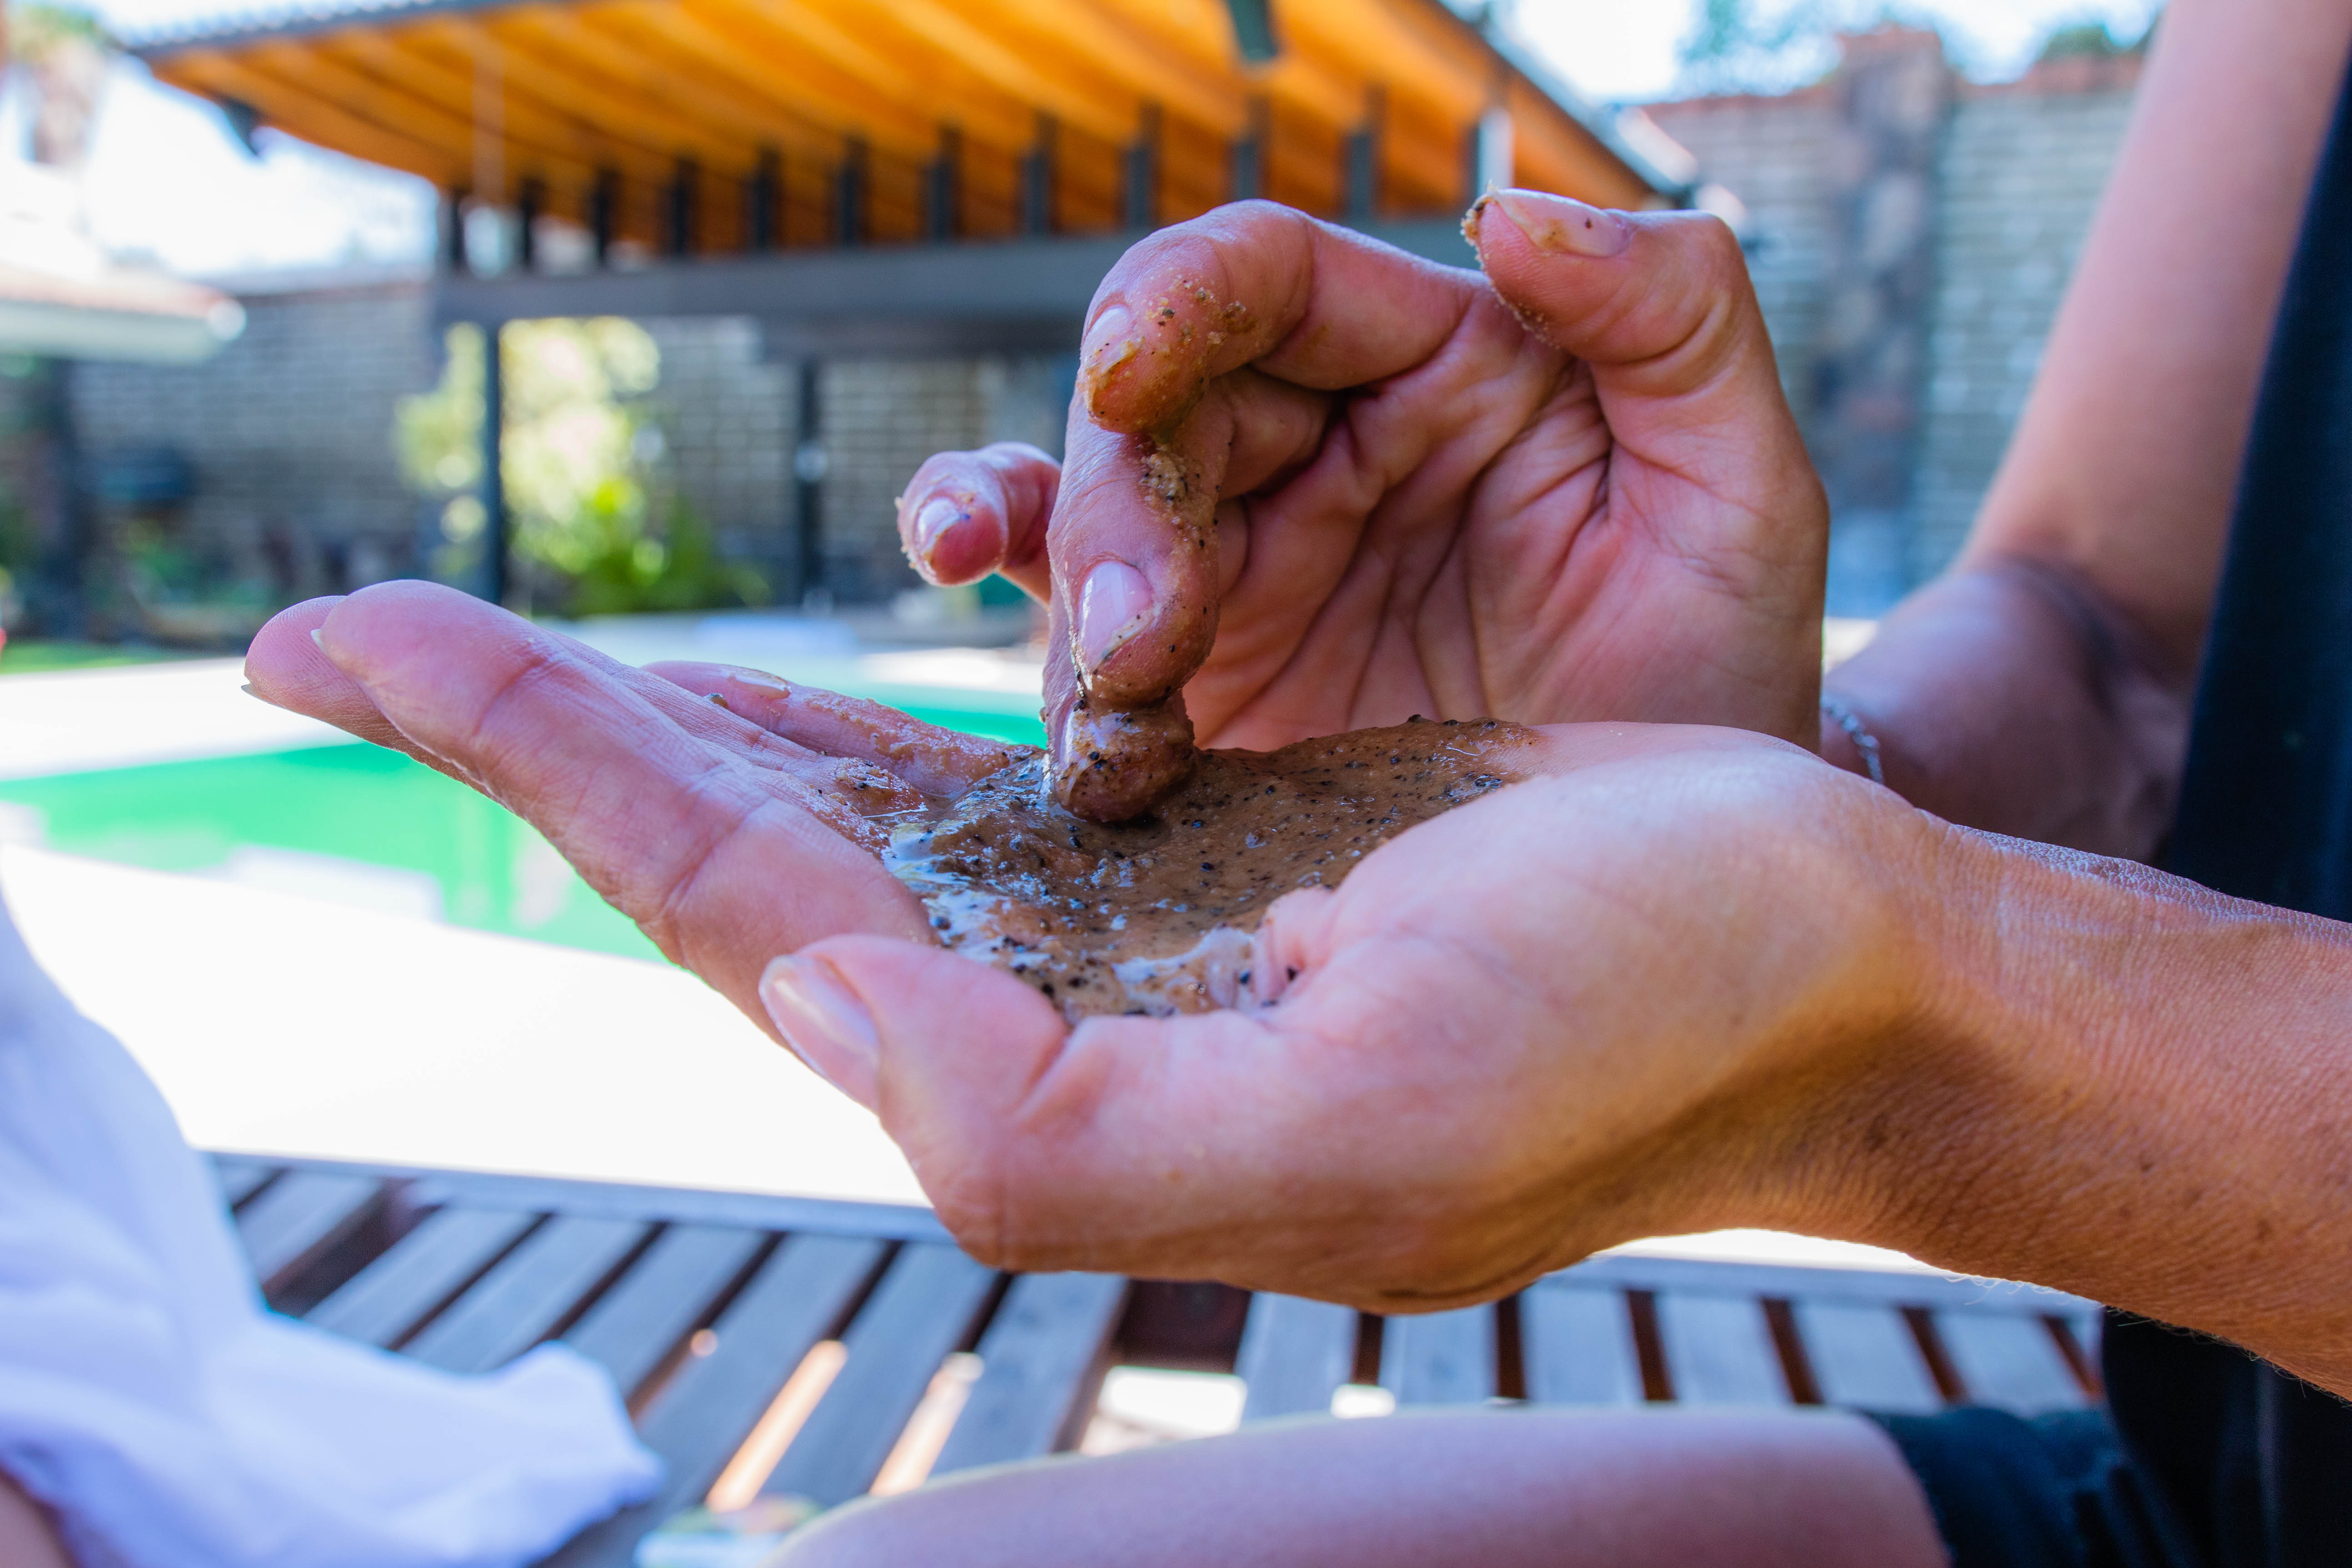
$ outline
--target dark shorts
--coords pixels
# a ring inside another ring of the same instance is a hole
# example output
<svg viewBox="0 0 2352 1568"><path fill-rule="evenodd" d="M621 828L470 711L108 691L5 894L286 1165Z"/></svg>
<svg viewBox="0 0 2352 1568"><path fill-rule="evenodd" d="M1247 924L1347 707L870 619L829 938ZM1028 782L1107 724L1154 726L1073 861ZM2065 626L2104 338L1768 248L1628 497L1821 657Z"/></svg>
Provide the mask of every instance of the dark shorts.
<svg viewBox="0 0 2352 1568"><path fill-rule="evenodd" d="M1922 1483L1955 1568L2201 1568L2158 1492L2129 1457L2105 1409L2070 1411L2024 1418L1995 1409L1964 1407L1931 1415L1872 1415L1890 1435Z"/></svg>

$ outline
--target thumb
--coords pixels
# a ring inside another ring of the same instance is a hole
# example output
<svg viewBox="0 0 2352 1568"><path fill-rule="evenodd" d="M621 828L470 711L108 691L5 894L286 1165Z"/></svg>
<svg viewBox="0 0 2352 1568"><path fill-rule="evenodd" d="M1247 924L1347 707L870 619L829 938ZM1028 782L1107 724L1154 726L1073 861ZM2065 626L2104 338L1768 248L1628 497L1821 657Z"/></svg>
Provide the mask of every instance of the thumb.
<svg viewBox="0 0 2352 1568"><path fill-rule="evenodd" d="M1728 227L1712 216L1688 212L1635 214L1605 210L1547 192L1507 190L1490 193L1473 208L1466 226L1491 284L1533 331L1590 364L1603 393L1698 401L1698 413L1753 423L1758 407L1785 409L1770 343L1739 245Z"/></svg>
<svg viewBox="0 0 2352 1568"><path fill-rule="evenodd" d="M1252 1137L1251 1079L1261 1079L1277 1050L1265 1026L1234 1011L1170 1018L1095 1017L1070 1030L1048 1000L1004 972L944 950L902 941L854 936L824 940L768 965L760 991L781 1036L806 1063L875 1112L905 1152L943 1223L971 1255L993 1266L1028 1269L1214 1267L1228 1261L1217 1242L1264 1222L1249 1211L1271 1202L1260 1141Z"/></svg>

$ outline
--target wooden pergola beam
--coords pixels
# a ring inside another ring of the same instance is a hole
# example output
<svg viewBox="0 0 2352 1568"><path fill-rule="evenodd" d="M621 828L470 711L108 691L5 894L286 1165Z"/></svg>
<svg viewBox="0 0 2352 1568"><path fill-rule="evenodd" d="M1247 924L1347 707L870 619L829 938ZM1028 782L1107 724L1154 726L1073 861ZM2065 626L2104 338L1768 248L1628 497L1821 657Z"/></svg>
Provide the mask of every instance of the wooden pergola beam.
<svg viewBox="0 0 2352 1568"><path fill-rule="evenodd" d="M1144 217L1171 222L1207 209L1232 193L1234 159L1246 160L1261 195L1352 218L1455 209L1466 195L1480 120L1498 108L1511 115L1518 179L1616 205L1653 205L1671 193L1565 89L1436 0L1276 0L1273 58L1241 57L1228 0L417 0L380 12L334 15L147 49L163 79L249 104L289 132L509 205L529 185L534 212L572 204L613 237L723 245L840 235L839 171L858 163L857 224L879 238L937 237L935 188L957 190L964 235L1019 232L1025 212L1055 211L1060 224L1110 230ZM769 181L757 215L744 205L760 180ZM1051 175L1043 207L1032 196L1038 174ZM938 173L948 147L958 162L951 179ZM1055 150L1042 164L1033 154L1049 134Z"/></svg>

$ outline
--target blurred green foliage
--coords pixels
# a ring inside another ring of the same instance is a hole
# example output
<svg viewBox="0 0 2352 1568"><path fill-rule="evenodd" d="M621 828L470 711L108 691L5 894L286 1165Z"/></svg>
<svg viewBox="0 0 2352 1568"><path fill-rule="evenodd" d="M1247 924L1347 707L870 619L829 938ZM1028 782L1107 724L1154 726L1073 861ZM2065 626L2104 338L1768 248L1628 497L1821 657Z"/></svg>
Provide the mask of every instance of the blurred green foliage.
<svg viewBox="0 0 2352 1568"><path fill-rule="evenodd" d="M768 584L755 569L723 558L707 523L678 493L664 459L667 447L651 399L659 377L659 348L641 326L619 318L513 321L501 333L505 413L501 466L514 552L533 584L561 601L547 607L572 616L709 608L766 603ZM441 542L432 565L436 575L457 581L479 569L486 517L479 497L485 333L462 324L449 330L444 374L435 390L403 400L395 417L394 440L404 480L421 495L440 502Z"/></svg>
<svg viewBox="0 0 2352 1568"><path fill-rule="evenodd" d="M113 41L94 13L83 7L29 0L16 0L5 7L8 48L11 57L29 62L39 62L68 42L84 42L104 48L113 48Z"/></svg>

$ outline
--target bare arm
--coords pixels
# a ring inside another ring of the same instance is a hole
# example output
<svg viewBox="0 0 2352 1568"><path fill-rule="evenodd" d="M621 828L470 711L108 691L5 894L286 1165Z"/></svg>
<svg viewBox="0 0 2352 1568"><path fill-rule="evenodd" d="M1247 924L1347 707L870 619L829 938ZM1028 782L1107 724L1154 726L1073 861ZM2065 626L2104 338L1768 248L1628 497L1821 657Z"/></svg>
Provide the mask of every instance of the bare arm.
<svg viewBox="0 0 2352 1568"><path fill-rule="evenodd" d="M2048 344L2042 374L1969 543L1953 570L1899 606L1869 649L1832 673L1826 686L1880 737L1889 783L1918 805L1967 825L2116 855L2145 856L2168 821L2186 738L2188 711L2258 379L2308 187L2352 38L2352 9L2333 0L2175 0L2160 27L2129 132ZM1824 753L1852 767L1859 762L1849 739L1825 725Z"/></svg>

